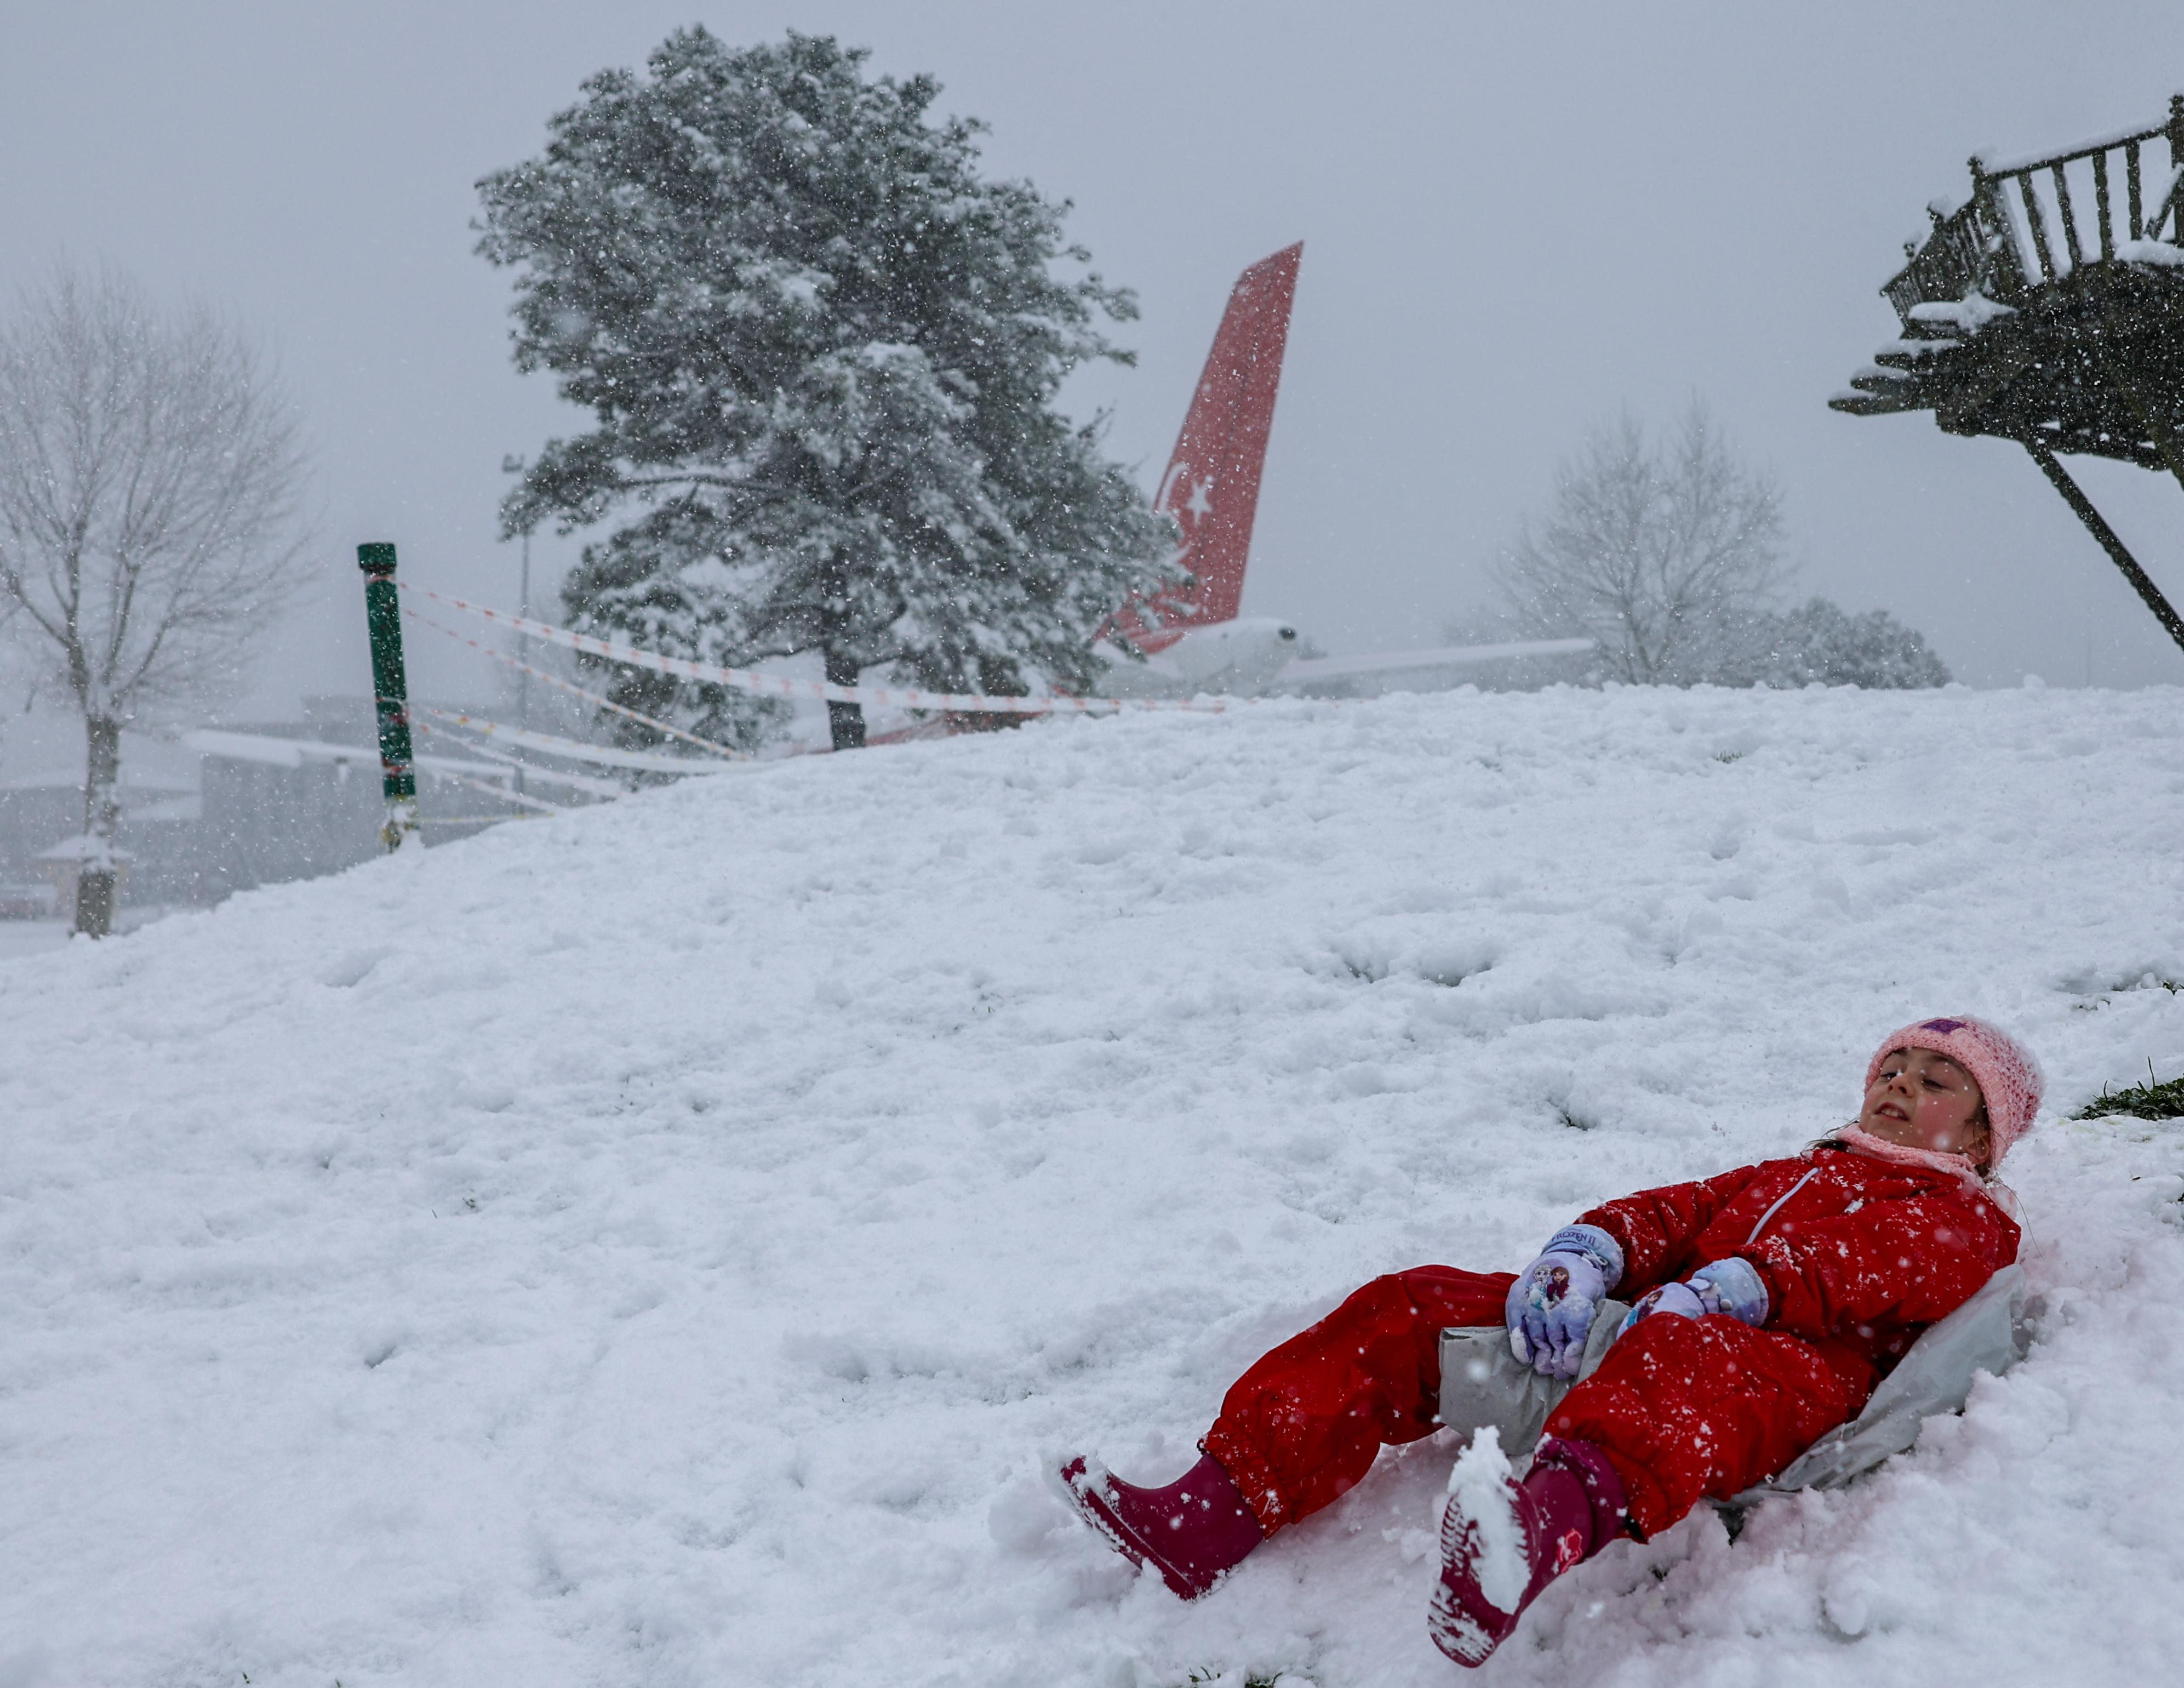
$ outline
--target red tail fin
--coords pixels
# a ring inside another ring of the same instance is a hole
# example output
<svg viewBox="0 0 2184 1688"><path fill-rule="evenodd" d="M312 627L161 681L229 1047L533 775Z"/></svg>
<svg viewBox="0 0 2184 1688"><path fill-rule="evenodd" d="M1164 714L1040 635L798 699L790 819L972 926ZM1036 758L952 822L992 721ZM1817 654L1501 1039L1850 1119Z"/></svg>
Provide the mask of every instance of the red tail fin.
<svg viewBox="0 0 2184 1688"><path fill-rule="evenodd" d="M1234 289L1155 504L1177 519L1184 539L1178 559L1194 577L1190 586L1166 590L1151 602L1149 615L1128 609L1117 618L1117 628L1144 650L1162 649L1189 628L1233 620L1239 612L1265 451L1270 432L1302 247L1300 242L1245 269Z"/></svg>

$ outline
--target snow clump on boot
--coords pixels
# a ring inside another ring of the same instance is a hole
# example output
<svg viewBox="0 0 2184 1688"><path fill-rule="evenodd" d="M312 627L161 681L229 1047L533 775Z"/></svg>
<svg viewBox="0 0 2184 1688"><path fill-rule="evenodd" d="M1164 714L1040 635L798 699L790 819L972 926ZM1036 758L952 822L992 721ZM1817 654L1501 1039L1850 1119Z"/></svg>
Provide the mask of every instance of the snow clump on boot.
<svg viewBox="0 0 2184 1688"><path fill-rule="evenodd" d="M1451 1561L1460 1552L1468 1562L1481 1593L1500 1611L1514 1614L1524 1600L1533 1571L1523 1524L1517 1513L1517 1491L1512 1467L1499 1445L1498 1429L1483 1426L1458 1457L1451 1473L1441 1524L1444 1559Z"/></svg>

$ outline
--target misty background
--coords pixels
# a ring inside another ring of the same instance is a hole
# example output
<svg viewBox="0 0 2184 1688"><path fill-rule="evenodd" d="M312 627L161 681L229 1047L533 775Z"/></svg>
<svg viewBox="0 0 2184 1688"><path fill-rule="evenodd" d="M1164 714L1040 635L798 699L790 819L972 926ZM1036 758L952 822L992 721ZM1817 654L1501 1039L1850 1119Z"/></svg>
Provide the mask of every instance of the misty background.
<svg viewBox="0 0 2184 1688"><path fill-rule="evenodd" d="M1110 448L1154 486L1237 271L1293 239L1306 243L1244 612L1285 616L1334 652L1412 647L1489 596L1489 567L1589 426L1625 409L1658 422L1702 394L1736 447L1785 489L1796 593L1891 611L1923 631L1962 680L2120 686L2184 680L2184 660L2017 447L1943 436L1927 417L1850 419L1825 405L1897 326L1879 292L1935 196L1963 196L1975 148L2020 154L2161 118L2184 81L2184 10L2173 3L1622 7L1110 3L1070 8L979 3L525 4L19 4L0 28L0 286L36 283L56 257L116 263L163 293L203 295L276 347L316 450L320 581L253 671L237 718L290 716L303 693L367 690L356 542L393 539L407 579L504 606L516 599L517 548L496 538L502 461L577 427L543 377L519 377L507 359L509 280L473 254L476 178L540 150L547 121L600 68L637 65L672 27L697 21L738 46L799 29L871 46L874 74L933 73L946 87L938 108L986 120L988 167L1076 202L1069 229L1144 310L1118 334L1139 366L1085 372L1066 395L1078 416L1111 411ZM2184 597L2183 490L2143 471L2080 458L2071 467L2170 595ZM501 680L460 648L421 630L409 638L418 691L491 696ZM581 538L536 539L534 602L545 609Z"/></svg>

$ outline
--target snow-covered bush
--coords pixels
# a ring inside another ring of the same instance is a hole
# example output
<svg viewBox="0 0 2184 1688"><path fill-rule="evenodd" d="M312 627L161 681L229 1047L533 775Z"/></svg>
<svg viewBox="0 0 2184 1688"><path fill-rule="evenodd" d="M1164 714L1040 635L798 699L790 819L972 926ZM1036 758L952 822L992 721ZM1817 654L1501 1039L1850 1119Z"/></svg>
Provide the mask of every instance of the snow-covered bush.
<svg viewBox="0 0 2184 1688"><path fill-rule="evenodd" d="M1952 677L1946 664L1919 633L1882 610L1852 615L1826 598L1816 596L1789 611L1752 610L1724 633L1711 664L1690 675L1691 683L1791 689L1814 683L1878 690L1906 690L1947 685ZM1606 677L1597 656L1561 656L1507 659L1465 671L1464 680L1489 690L1532 690L1558 683L1596 684ZM1454 645L1504 643L1523 635L1507 616L1485 611L1453 618L1442 627L1443 640Z"/></svg>
<svg viewBox="0 0 2184 1688"><path fill-rule="evenodd" d="M1853 685L1870 689L1914 689L1946 685L1951 678L1947 667L1919 633L1881 610L1853 616L1825 598L1815 597L1788 612L1761 612L1746 628L1743 651L1730 650L1709 679L1719 684L1797 687L1816 681L1827 685Z"/></svg>
<svg viewBox="0 0 2184 1688"><path fill-rule="evenodd" d="M1024 182L981 179L974 120L928 118L939 85L927 77L866 79L866 52L805 35L738 51L697 27L669 36L643 74L611 70L588 81L582 102L554 118L543 154L482 180L482 255L516 271L515 356L521 369L553 371L563 397L593 412L591 432L543 447L503 507L510 532L553 521L566 531L620 517L622 524L588 548L564 590L571 620L665 651L731 665L816 651L836 684L881 663L934 689L1018 694L1043 681L1081 690L1094 679L1093 635L1117 605L1169 579L1170 527L1100 449L1098 426L1076 428L1052 405L1067 372L1085 359L1129 360L1095 325L1134 316L1133 298L1088 271L1064 280L1052 266L1089 262L1061 232L1067 208ZM709 689L623 674L627 701L748 741L767 725L766 706ZM856 707L836 705L836 744L862 742Z"/></svg>
<svg viewBox="0 0 2184 1688"><path fill-rule="evenodd" d="M1543 522L1526 525L1496 574L1501 604L1448 624L1444 636L1460 645L1583 634L1596 641L1591 657L1526 659L1497 665L1473 677L1486 689L1527 690L1558 681L1794 687L1813 683L1901 690L1947 685L1950 673L1919 634L1881 610L1853 616L1821 596L1786 611L1774 607L1790 570L1782 559L1781 495L1769 475L1741 461L1725 443L1702 404L1694 400L1668 438L1657 441L1631 416L1596 430L1557 474L1553 506Z"/></svg>

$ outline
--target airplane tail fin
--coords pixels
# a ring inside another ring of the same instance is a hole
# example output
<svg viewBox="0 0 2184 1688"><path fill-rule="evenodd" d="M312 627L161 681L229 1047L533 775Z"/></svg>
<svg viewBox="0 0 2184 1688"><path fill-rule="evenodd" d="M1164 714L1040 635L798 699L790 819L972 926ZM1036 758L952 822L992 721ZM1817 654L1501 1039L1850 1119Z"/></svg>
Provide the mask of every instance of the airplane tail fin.
<svg viewBox="0 0 2184 1688"><path fill-rule="evenodd" d="M1302 246L1301 241L1248 267L1236 282L1154 505L1176 519L1183 538L1178 559L1192 576L1189 585L1166 590L1145 606L1133 606L1117 618L1117 628L1145 651L1162 649L1190 628L1234 620L1239 612L1263 463L1273 418Z"/></svg>

